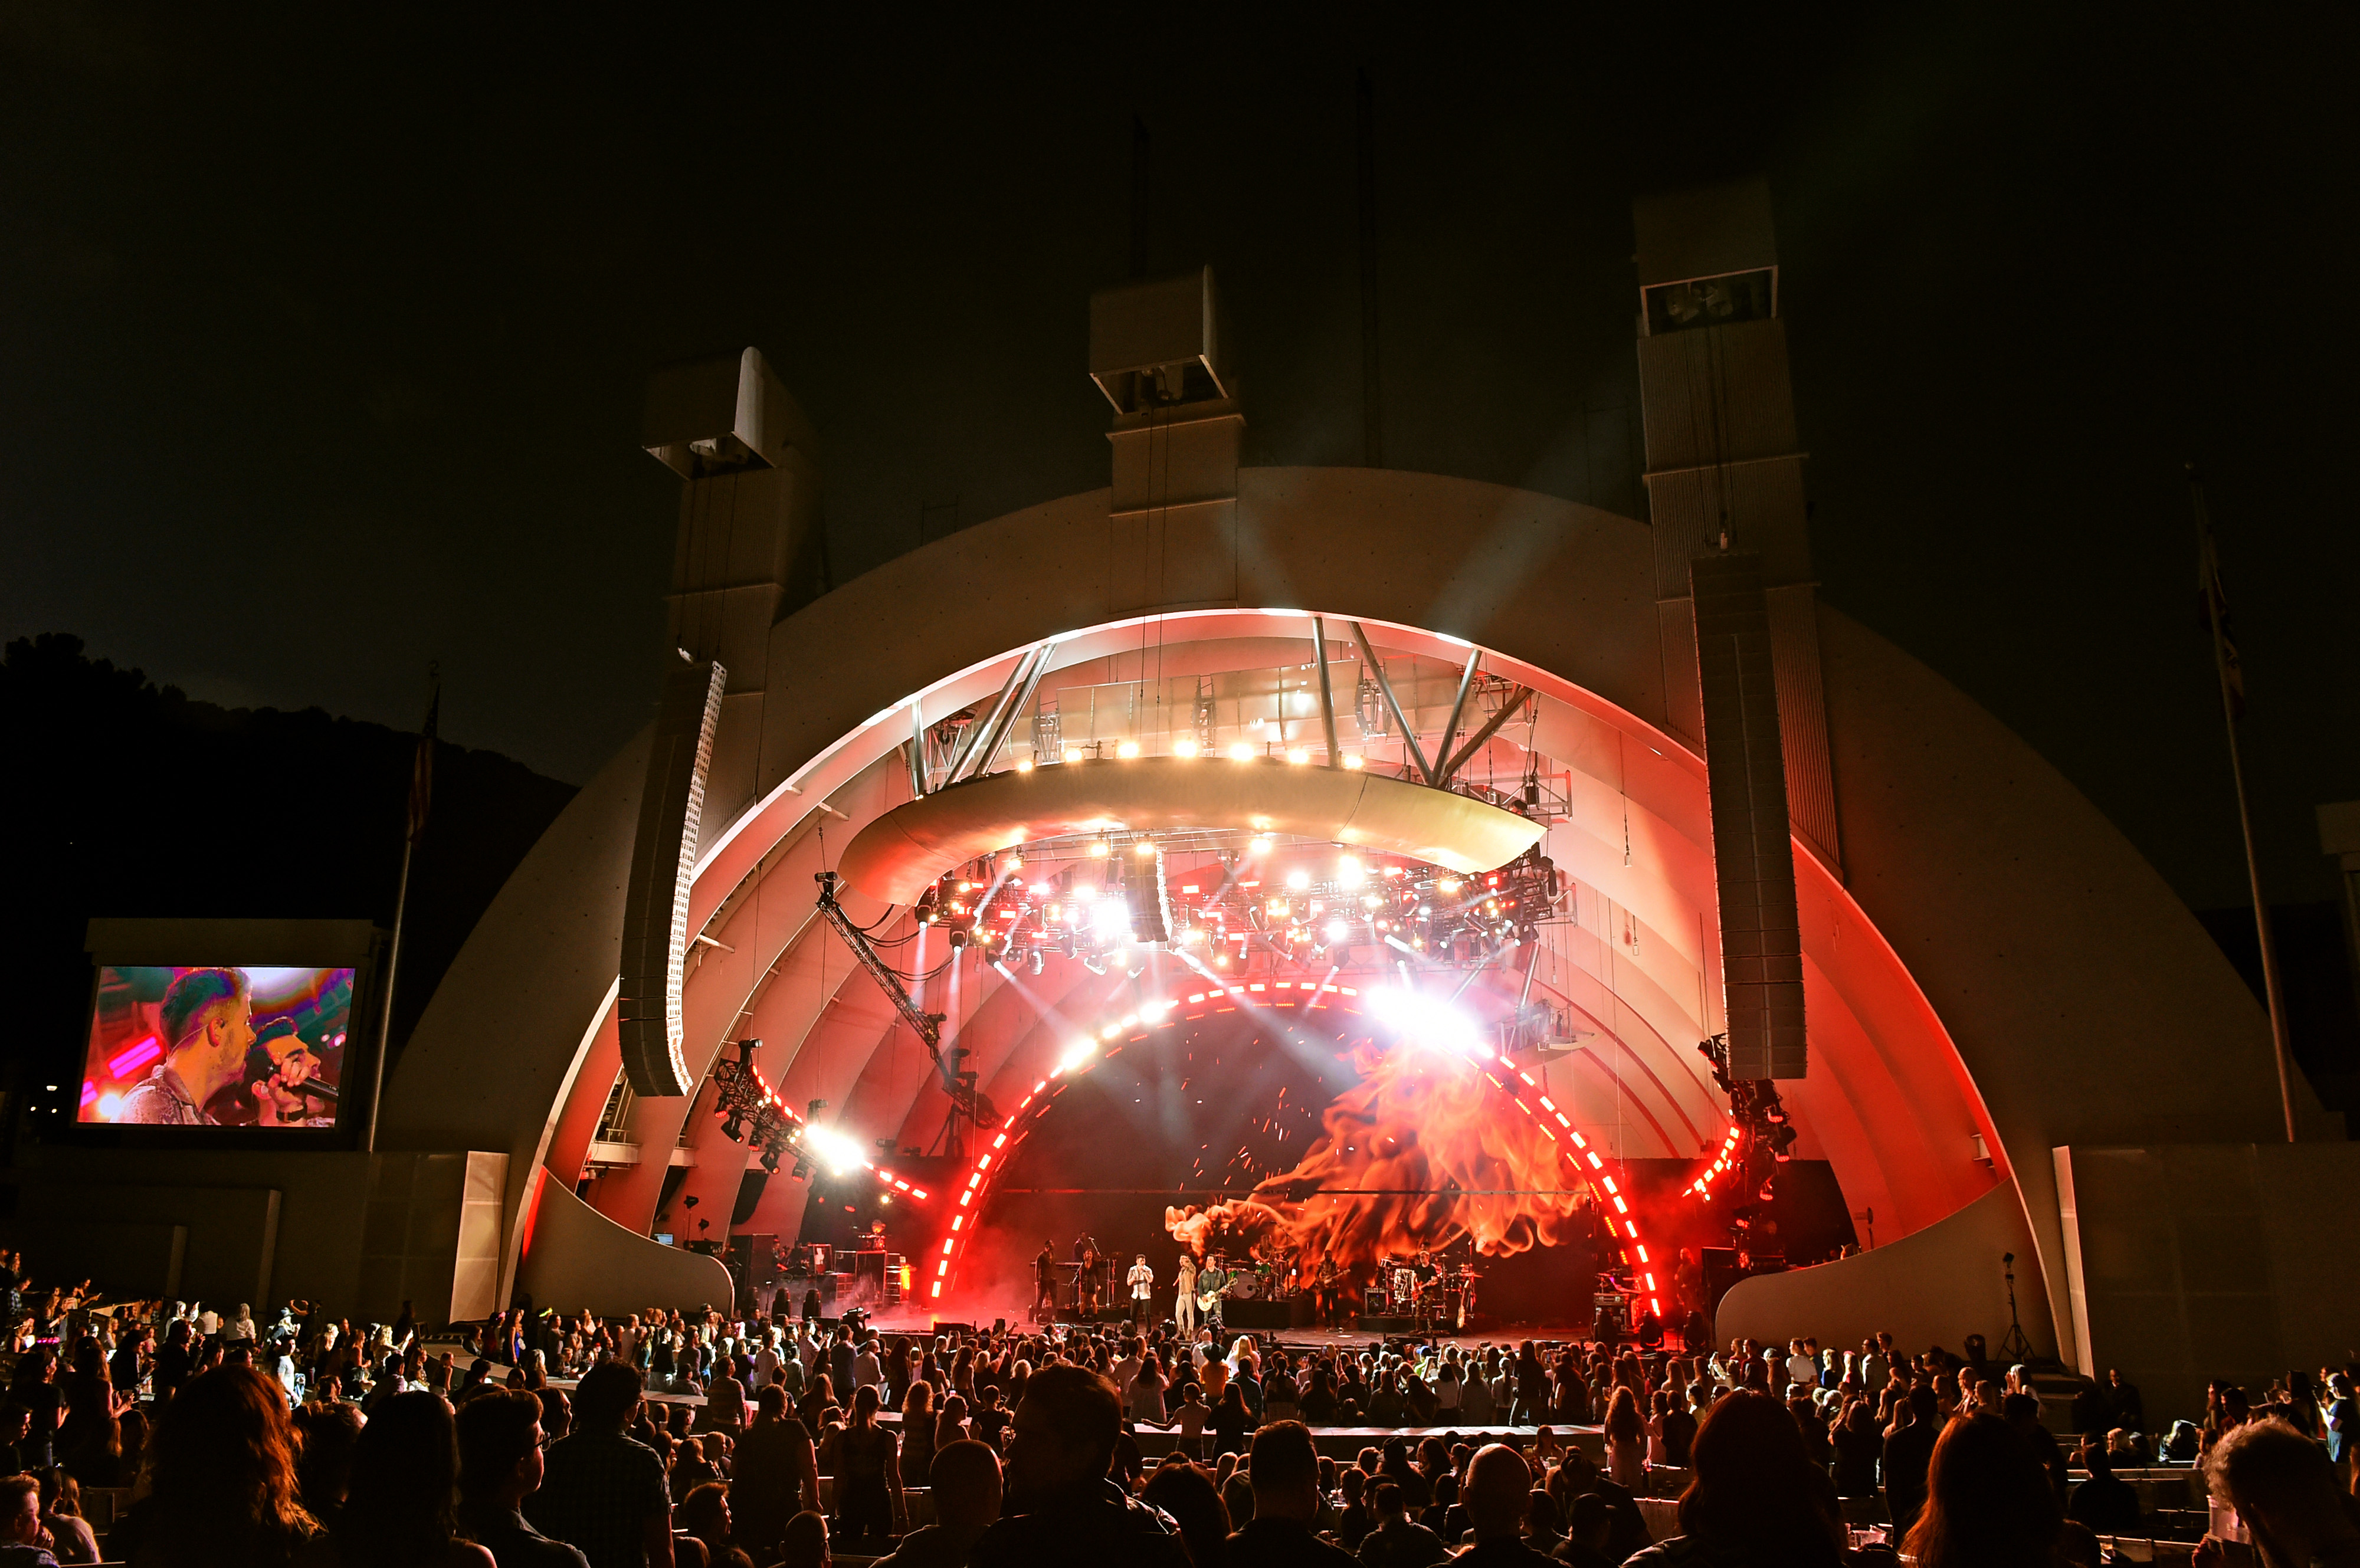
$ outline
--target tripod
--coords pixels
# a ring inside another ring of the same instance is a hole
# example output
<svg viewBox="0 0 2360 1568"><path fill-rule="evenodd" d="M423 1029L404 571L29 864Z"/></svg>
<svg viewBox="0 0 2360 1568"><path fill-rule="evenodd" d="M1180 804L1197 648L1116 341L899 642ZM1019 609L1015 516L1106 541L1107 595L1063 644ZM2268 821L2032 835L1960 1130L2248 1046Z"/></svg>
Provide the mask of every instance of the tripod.
<svg viewBox="0 0 2360 1568"><path fill-rule="evenodd" d="M2033 1361L2034 1352L2020 1324L2011 1252L2003 1255L2011 1315L2011 1327L1999 1345L1999 1358L2003 1363L2024 1364Z"/></svg>

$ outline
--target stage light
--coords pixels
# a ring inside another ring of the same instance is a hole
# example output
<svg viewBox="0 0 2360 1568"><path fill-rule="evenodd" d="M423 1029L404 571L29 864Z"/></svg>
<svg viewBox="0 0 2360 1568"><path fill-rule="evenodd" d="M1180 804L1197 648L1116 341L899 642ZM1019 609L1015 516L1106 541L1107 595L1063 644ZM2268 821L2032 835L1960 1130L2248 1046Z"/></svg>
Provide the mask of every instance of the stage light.
<svg viewBox="0 0 2360 1568"><path fill-rule="evenodd" d="M1242 762L1253 760L1255 750L1250 744L1240 742L1229 746L1229 755L1232 760Z"/></svg>
<svg viewBox="0 0 2360 1568"><path fill-rule="evenodd" d="M1011 873L1021 871L1025 864L1022 855L1018 851L1011 850L1004 853L1003 864L1006 870ZM1022 878L1018 877L1014 879L1018 885L1022 886Z"/></svg>
<svg viewBox="0 0 2360 1568"><path fill-rule="evenodd" d="M1364 758L1358 754L1348 754L1343 759L1342 766L1345 770L1359 770L1364 768Z"/></svg>
<svg viewBox="0 0 2360 1568"><path fill-rule="evenodd" d="M1037 976L1043 974L1045 964L1045 958L1042 950L1036 947L1031 950L1029 959L1029 967L1032 975Z"/></svg>
<svg viewBox="0 0 2360 1568"><path fill-rule="evenodd" d="M1063 749L1062 759L1066 764L1079 763L1083 757L1083 752L1079 746L1067 746Z"/></svg>
<svg viewBox="0 0 2360 1568"><path fill-rule="evenodd" d="M1250 851L1257 855L1265 854L1272 848L1273 841L1267 834L1256 834L1250 842Z"/></svg>
<svg viewBox="0 0 2360 1568"><path fill-rule="evenodd" d="M1156 846L1152 839L1141 839L1134 844L1134 855L1142 858L1153 857L1156 851Z"/></svg>
<svg viewBox="0 0 2360 1568"><path fill-rule="evenodd" d="M1109 855L1111 849L1110 842L1102 836L1092 841L1089 847L1089 853L1092 857L1104 858Z"/></svg>
<svg viewBox="0 0 2360 1568"><path fill-rule="evenodd" d="M1298 747L1288 750L1285 755L1286 761L1292 765L1305 765L1308 763L1310 754L1306 748Z"/></svg>
<svg viewBox="0 0 2360 1568"><path fill-rule="evenodd" d="M1192 946L1200 944L1205 940L1205 933L1200 928L1191 928L1183 929L1179 939L1182 945Z"/></svg>
<svg viewBox="0 0 2360 1568"><path fill-rule="evenodd" d="M1032 758L1029 756L1018 760L1015 765L1015 770L1021 773L1031 771L1034 766Z"/></svg>
<svg viewBox="0 0 2360 1568"><path fill-rule="evenodd" d="M1339 919L1329 922L1326 928L1326 935L1328 942L1337 943L1344 942L1349 934L1347 923Z"/></svg>
<svg viewBox="0 0 2360 1568"><path fill-rule="evenodd" d="M1365 909L1372 910L1382 907L1384 901L1382 897L1374 894L1364 895L1361 900L1362 905Z"/></svg>
<svg viewBox="0 0 2360 1568"><path fill-rule="evenodd" d="M1354 856L1347 855L1339 858L1337 870L1337 878L1338 885L1347 887L1361 887L1365 880L1365 871L1360 860Z"/></svg>
<svg viewBox="0 0 2360 1568"><path fill-rule="evenodd" d="M1309 886L1310 878L1307 871L1297 869L1288 873L1285 878L1285 884L1290 889L1302 890Z"/></svg>
<svg viewBox="0 0 2360 1568"><path fill-rule="evenodd" d="M1070 896L1076 902L1087 902L1097 896L1097 888L1089 883L1077 880L1071 890Z"/></svg>
<svg viewBox="0 0 2360 1568"><path fill-rule="evenodd" d="M1459 878L1447 877L1439 879L1437 885L1439 891L1445 894L1453 894L1459 891L1463 884Z"/></svg>
<svg viewBox="0 0 2360 1568"><path fill-rule="evenodd" d="M1290 913L1290 905L1284 898L1273 898L1269 900L1266 907L1269 914L1274 917L1284 919Z"/></svg>
<svg viewBox="0 0 2360 1568"><path fill-rule="evenodd" d="M1073 1041L1061 1055L1053 1070L1052 1076L1065 1076L1090 1061L1097 1054L1097 1043L1087 1038Z"/></svg>
<svg viewBox="0 0 2360 1568"><path fill-rule="evenodd" d="M1140 754L1140 746L1136 741L1127 739L1118 743L1116 749L1117 757L1124 759L1136 758Z"/></svg>
<svg viewBox="0 0 2360 1568"><path fill-rule="evenodd" d="M834 1174L842 1175L860 1166L863 1160L860 1146L847 1136L832 1128L806 1126L803 1137L803 1145Z"/></svg>
<svg viewBox="0 0 2360 1568"><path fill-rule="evenodd" d="M1184 736L1175 740L1172 746L1172 755L1184 758L1192 758L1198 755L1198 743L1192 737Z"/></svg>
<svg viewBox="0 0 2360 1568"><path fill-rule="evenodd" d="M1379 987L1367 992L1364 998L1370 1011L1409 1040L1467 1053L1482 1048L1481 1033L1471 1018L1447 1001L1426 994L1391 987Z"/></svg>

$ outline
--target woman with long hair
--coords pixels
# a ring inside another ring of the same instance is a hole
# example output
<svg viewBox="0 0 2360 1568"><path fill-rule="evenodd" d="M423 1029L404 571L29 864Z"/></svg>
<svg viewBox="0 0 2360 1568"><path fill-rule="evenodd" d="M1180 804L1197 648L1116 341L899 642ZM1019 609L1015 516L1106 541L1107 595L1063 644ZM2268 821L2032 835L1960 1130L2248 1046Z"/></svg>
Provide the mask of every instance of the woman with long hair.
<svg viewBox="0 0 2360 1568"><path fill-rule="evenodd" d="M1632 1491L1644 1487L1645 1473L1646 1430L1632 1388L1624 1383L1613 1385L1602 1424L1610 1478L1617 1485Z"/></svg>
<svg viewBox="0 0 2360 1568"><path fill-rule="evenodd" d="M849 1422L837 1436L836 1475L837 1516L830 1536L849 1552L862 1552L864 1541L873 1537L881 1553L901 1526L904 1513L903 1487L895 1433L879 1424L880 1397L876 1385L862 1385L855 1391Z"/></svg>
<svg viewBox="0 0 2360 1568"><path fill-rule="evenodd" d="M935 1447L935 1420L933 1387L924 1381L914 1381L907 1388L902 1410L901 1467L905 1486L929 1486L932 1459Z"/></svg>
<svg viewBox="0 0 2360 1568"><path fill-rule="evenodd" d="M1794 1421L1781 1402L1759 1393L1738 1390L1717 1401L1700 1424L1690 1456L1695 1477L1678 1502L1680 1536L1629 1557L1626 1568L1665 1568L1701 1558L1729 1568L1832 1568L1842 1560L1844 1537L1831 1485L1825 1473L1810 1464Z"/></svg>
<svg viewBox="0 0 2360 1568"><path fill-rule="evenodd" d="M1167 1460L1149 1477L1142 1492L1142 1501L1169 1514L1176 1523L1193 1568L1226 1568L1231 1521L1214 1476L1196 1464Z"/></svg>
<svg viewBox="0 0 2360 1568"><path fill-rule="evenodd" d="M1839 1496L1845 1498L1873 1498L1877 1495L1879 1470L1885 1443L1874 1410L1866 1400L1853 1399L1830 1435L1835 1456L1834 1474Z"/></svg>
<svg viewBox="0 0 2360 1568"><path fill-rule="evenodd" d="M968 1405L965 1398L953 1392L943 1400L934 1421L934 1448L937 1454L950 1443L967 1439L970 1436Z"/></svg>
<svg viewBox="0 0 2360 1568"><path fill-rule="evenodd" d="M354 1444L348 1489L333 1534L334 1568L497 1568L490 1552L462 1539L455 1517L458 1454L453 1414L439 1395L421 1390L397 1394L386 1399L363 1428Z"/></svg>
<svg viewBox="0 0 2360 1568"><path fill-rule="evenodd" d="M77 1480L66 1471L53 1465L38 1475L39 1522L51 1537L56 1561L61 1564L95 1564L102 1561L93 1530L82 1516Z"/></svg>
<svg viewBox="0 0 2360 1568"><path fill-rule="evenodd" d="M831 1374L822 1371L814 1374L796 1405L796 1416L815 1434L822 1425L822 1415L825 1409L836 1402Z"/></svg>
<svg viewBox="0 0 2360 1568"><path fill-rule="evenodd" d="M1234 1382L1223 1387L1218 1403L1214 1406L1210 1422L1215 1433L1214 1449L1215 1454L1244 1453L1247 1433L1252 1429L1251 1414L1245 1404L1240 1388Z"/></svg>
<svg viewBox="0 0 2360 1568"><path fill-rule="evenodd" d="M1164 1376L1160 1358L1151 1350L1143 1356L1128 1389L1124 1391L1131 1421L1161 1426L1166 1421L1165 1392L1168 1385Z"/></svg>
<svg viewBox="0 0 2360 1568"><path fill-rule="evenodd" d="M283 1394L274 1379L249 1367L225 1366L191 1379L163 1409L148 1445L149 1492L111 1532L106 1546L113 1556L140 1568L286 1568L319 1529L299 1498L292 1436Z"/></svg>
<svg viewBox="0 0 2360 1568"><path fill-rule="evenodd" d="M1953 1419L1935 1443L1928 1472L1928 1499L1902 1548L1922 1568L2042 1568L2065 1562L2059 1551L2062 1518L2047 1475L2030 1443L2001 1417L1982 1414Z"/></svg>

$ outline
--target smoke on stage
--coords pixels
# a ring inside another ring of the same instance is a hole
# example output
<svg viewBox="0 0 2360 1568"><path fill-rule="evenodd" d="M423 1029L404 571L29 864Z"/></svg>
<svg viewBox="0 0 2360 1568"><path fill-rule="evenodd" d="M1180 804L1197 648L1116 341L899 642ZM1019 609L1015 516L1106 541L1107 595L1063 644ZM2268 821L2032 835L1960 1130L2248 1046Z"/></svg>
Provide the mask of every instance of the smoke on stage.
<svg viewBox="0 0 2360 1568"><path fill-rule="evenodd" d="M1531 1116L1502 1115L1497 1093L1474 1063L1457 1052L1405 1043L1385 1051L1365 1042L1354 1051L1360 1082L1337 1097L1322 1116L1323 1133L1292 1171L1261 1181L1248 1199L1165 1209L1165 1228L1197 1256L1273 1242L1297 1254L1297 1266L1309 1271L1329 1259L1340 1272L1362 1272L1382 1258L1448 1247L1471 1237L1477 1251L1498 1258L1579 1239L1587 1234L1589 1196L1560 1170L1559 1147Z"/></svg>

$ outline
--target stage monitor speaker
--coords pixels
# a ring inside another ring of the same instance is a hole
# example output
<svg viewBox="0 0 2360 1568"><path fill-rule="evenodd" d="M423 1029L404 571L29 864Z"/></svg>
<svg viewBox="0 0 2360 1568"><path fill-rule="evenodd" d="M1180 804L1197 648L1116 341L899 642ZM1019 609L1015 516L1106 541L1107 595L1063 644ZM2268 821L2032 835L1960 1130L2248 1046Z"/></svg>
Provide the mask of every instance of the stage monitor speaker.
<svg viewBox="0 0 2360 1568"><path fill-rule="evenodd" d="M691 881L705 793L727 672L717 661L681 664L667 676L655 727L626 889L617 1012L623 1070L634 1093L641 1096L677 1096L689 1093L693 1081L683 1059L682 999Z"/></svg>
<svg viewBox="0 0 2360 1568"><path fill-rule="evenodd" d="M1284 1301L1255 1300L1250 1301L1233 1299L1226 1303L1223 1317L1224 1326L1230 1330L1275 1330L1294 1326L1292 1302Z"/></svg>
<svg viewBox="0 0 2360 1568"><path fill-rule="evenodd" d="M1733 550L1697 557L1690 567L1706 746L1712 847L1718 893L1730 1074L1739 1080L1802 1078L1807 1072L1802 960L1792 841L1769 616L1759 555Z"/></svg>

